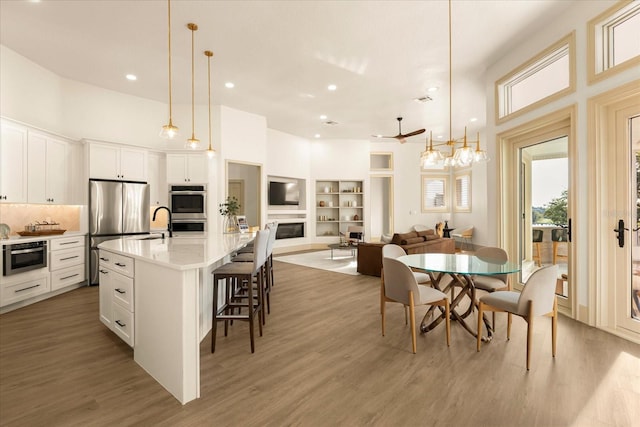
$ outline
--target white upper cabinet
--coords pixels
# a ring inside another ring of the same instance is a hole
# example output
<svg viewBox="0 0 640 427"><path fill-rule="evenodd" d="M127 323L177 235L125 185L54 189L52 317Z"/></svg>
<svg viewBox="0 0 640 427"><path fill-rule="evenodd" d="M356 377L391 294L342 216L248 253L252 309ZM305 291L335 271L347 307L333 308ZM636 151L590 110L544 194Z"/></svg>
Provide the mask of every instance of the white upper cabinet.
<svg viewBox="0 0 640 427"><path fill-rule="evenodd" d="M1 125L0 144L0 202L13 203L25 203L27 199L27 128L2 121Z"/></svg>
<svg viewBox="0 0 640 427"><path fill-rule="evenodd" d="M147 151L142 149L136 149L107 144L96 143L92 142L89 149L90 167L89 178L135 181L147 181Z"/></svg>
<svg viewBox="0 0 640 427"><path fill-rule="evenodd" d="M67 142L33 131L29 131L28 138L28 203L48 203L63 204L68 202L67 191L67 178L68 174L67 157Z"/></svg>
<svg viewBox="0 0 640 427"><path fill-rule="evenodd" d="M154 206L166 206L168 199L168 189L166 176L166 156L161 153L150 152L148 156L148 182L150 185L150 204Z"/></svg>
<svg viewBox="0 0 640 427"><path fill-rule="evenodd" d="M169 184L174 183L201 183L206 184L208 181L208 157L201 152L200 154L167 154L167 181Z"/></svg>

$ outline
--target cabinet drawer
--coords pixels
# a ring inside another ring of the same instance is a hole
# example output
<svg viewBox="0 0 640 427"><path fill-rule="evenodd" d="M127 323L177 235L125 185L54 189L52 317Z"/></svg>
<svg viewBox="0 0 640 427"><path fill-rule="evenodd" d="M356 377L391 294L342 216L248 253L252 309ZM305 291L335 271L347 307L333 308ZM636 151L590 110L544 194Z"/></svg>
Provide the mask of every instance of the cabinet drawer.
<svg viewBox="0 0 640 427"><path fill-rule="evenodd" d="M132 258L101 250L99 255L100 259L100 263L105 267L113 270L125 275L129 277L133 277L134 273L134 263Z"/></svg>
<svg viewBox="0 0 640 427"><path fill-rule="evenodd" d="M27 281L10 285L2 285L0 288L0 306L4 306L30 298L50 291L50 283L48 277L41 277L43 278L34 279Z"/></svg>
<svg viewBox="0 0 640 427"><path fill-rule="evenodd" d="M85 258L85 251L84 247L79 247L70 249L55 251L51 251L50 266L50 270L55 271L64 268L77 265L84 264Z"/></svg>
<svg viewBox="0 0 640 427"><path fill-rule="evenodd" d="M84 249L85 243L85 236L77 236L75 237L71 237L51 239L50 244L50 250L55 251L63 249L68 249L78 247L83 247Z"/></svg>
<svg viewBox="0 0 640 427"><path fill-rule="evenodd" d="M82 282L85 280L85 264L74 266L52 272L51 275L51 292L56 290L64 287Z"/></svg>
<svg viewBox="0 0 640 427"><path fill-rule="evenodd" d="M127 310L133 312L134 310L133 297L133 279L114 272L112 274L113 298L114 303L118 304Z"/></svg>
<svg viewBox="0 0 640 427"><path fill-rule="evenodd" d="M112 324L114 332L130 346L134 347L134 321L133 314L119 305L120 304L113 304L113 322Z"/></svg>

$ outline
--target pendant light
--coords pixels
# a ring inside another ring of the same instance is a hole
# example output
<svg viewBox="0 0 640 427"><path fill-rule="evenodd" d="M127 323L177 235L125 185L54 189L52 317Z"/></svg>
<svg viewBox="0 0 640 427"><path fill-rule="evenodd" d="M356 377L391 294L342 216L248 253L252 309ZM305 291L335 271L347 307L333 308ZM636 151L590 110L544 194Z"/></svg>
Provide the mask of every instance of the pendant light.
<svg viewBox="0 0 640 427"><path fill-rule="evenodd" d="M213 158L216 153L211 144L212 142L211 116L211 59L213 55L213 51L206 50L204 53L208 60L208 109L209 139L209 143L208 148L206 151L208 157Z"/></svg>
<svg viewBox="0 0 640 427"><path fill-rule="evenodd" d="M194 98L195 94L194 85L194 35L198 28L196 24L190 22L187 26L189 30L191 30L192 37L191 50L191 84L192 106L192 133L191 138L186 141L186 146L191 149L196 149L199 145L200 141L195 136L195 102Z"/></svg>
<svg viewBox="0 0 640 427"><path fill-rule="evenodd" d="M171 44L171 9L170 0L168 0L168 56L169 96L169 123L161 127L160 137L166 139L172 139L177 136L179 131L178 127L174 126L172 122L172 87Z"/></svg>

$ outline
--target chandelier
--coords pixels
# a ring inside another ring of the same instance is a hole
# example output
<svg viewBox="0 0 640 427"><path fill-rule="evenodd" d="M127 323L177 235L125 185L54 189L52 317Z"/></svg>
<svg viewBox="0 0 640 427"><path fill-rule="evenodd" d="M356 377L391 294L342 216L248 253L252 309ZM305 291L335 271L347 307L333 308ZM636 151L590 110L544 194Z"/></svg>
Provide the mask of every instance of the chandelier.
<svg viewBox="0 0 640 427"><path fill-rule="evenodd" d="M462 140L453 140L452 134L452 40L451 0L448 1L448 8L449 66L449 136L448 141L434 145L431 132L424 150L421 154L420 159L423 168L439 164L444 163L444 166L463 167L468 166L474 163L487 162L489 159L485 150L480 150L480 145L479 132L475 141L468 141L466 126ZM450 147L450 153L446 156L438 147L443 147L445 146ZM475 150L469 145L475 143ZM461 147L456 148L456 144L462 144Z"/></svg>

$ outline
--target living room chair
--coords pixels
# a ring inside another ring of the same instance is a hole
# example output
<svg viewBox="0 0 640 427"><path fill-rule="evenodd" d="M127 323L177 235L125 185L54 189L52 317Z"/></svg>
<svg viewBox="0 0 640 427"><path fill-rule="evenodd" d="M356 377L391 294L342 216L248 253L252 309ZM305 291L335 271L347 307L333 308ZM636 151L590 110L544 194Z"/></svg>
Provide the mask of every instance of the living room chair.
<svg viewBox="0 0 640 427"><path fill-rule="evenodd" d="M364 242L364 226L348 226L346 231L344 234L345 240L350 244L355 244L359 243Z"/></svg>
<svg viewBox="0 0 640 427"><path fill-rule="evenodd" d="M411 270L407 265L396 259L392 258L383 258L384 298L381 308L381 316L382 336L385 336L385 308L386 302L397 302L409 307L409 312L412 342L412 350L415 355L416 351L416 336L415 313L415 305L423 305L444 306L445 311L446 333L447 346L450 346L450 310L449 301L446 294L431 287L418 284Z"/></svg>
<svg viewBox="0 0 640 427"><path fill-rule="evenodd" d="M466 244L468 248L472 248L471 241L473 234L474 226L466 226L464 227L460 227L452 230L450 234L452 238L456 239L457 238L462 240L460 250L464 250Z"/></svg>
<svg viewBox="0 0 640 427"><path fill-rule="evenodd" d="M488 294L480 298L478 309L477 340L477 349L479 353L481 345L482 319L483 311L508 312L507 339L510 339L512 314L522 317L527 323L527 342L526 365L528 371L530 367L530 356L532 348L533 328L533 321L536 316L546 315L552 317L552 354L555 358L556 350L557 322L557 301L555 293L555 286L558 273L558 265L553 265L539 268L530 276L521 293L513 291L499 291Z"/></svg>

